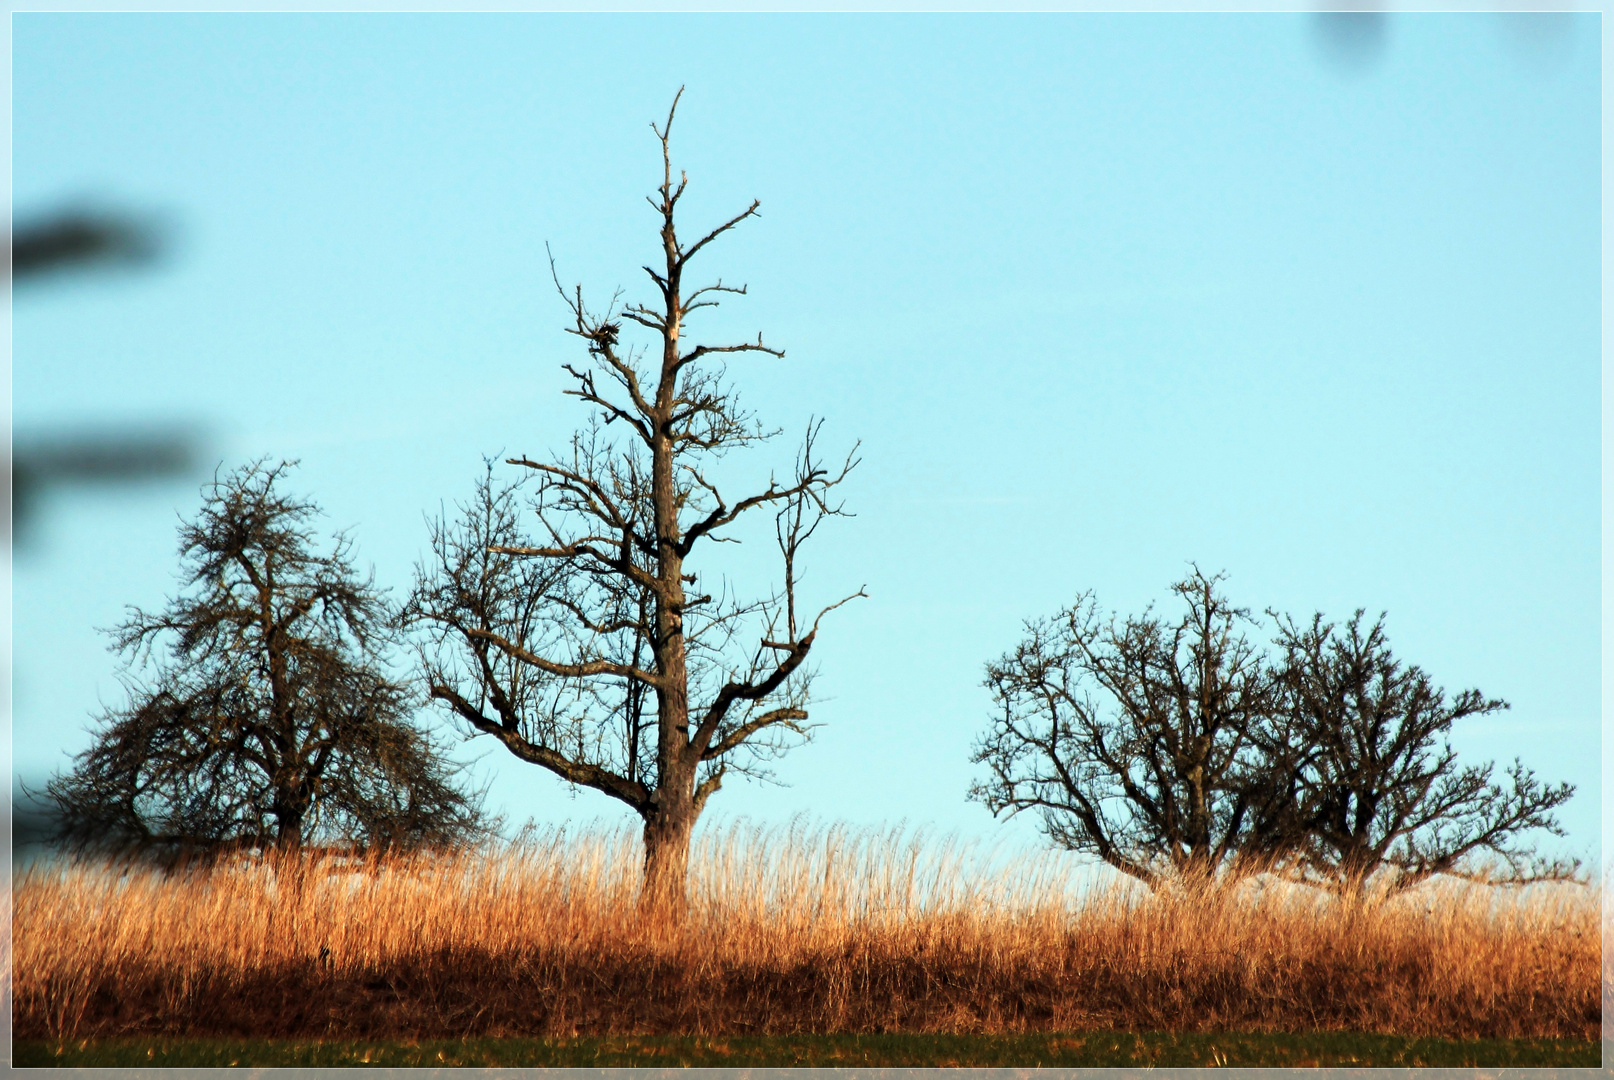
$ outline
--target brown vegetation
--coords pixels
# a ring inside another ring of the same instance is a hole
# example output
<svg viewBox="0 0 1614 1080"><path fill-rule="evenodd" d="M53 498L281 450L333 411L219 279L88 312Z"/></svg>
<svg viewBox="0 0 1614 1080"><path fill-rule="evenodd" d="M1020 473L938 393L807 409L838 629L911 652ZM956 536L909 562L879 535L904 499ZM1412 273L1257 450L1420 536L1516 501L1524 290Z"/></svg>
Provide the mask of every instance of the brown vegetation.
<svg viewBox="0 0 1614 1080"><path fill-rule="evenodd" d="M991 1032L1047 1030L1347 1030L1455 1037L1595 1037L1600 1029L1598 891L1571 885L1512 890L1439 882L1383 903L1352 906L1315 890L1257 881L1204 897L1097 881L1085 866L1060 853L1010 859L900 831L867 834L798 824L787 830L738 826L698 836L685 921L657 924L636 903L642 865L636 837L624 831L534 833L518 849L486 855L293 864L285 856L175 872L81 861L40 863L19 873L14 891L15 1037L25 1039L155 1034L397 1038L628 1033Z"/></svg>

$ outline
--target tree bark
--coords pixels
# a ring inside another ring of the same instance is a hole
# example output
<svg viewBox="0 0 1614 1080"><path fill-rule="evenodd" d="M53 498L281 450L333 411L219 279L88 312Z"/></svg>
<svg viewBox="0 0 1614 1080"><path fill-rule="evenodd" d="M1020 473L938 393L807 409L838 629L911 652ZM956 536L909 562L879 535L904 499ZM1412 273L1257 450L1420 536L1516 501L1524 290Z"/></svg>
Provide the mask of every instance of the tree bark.
<svg viewBox="0 0 1614 1080"><path fill-rule="evenodd" d="M645 874L640 903L642 913L659 922L670 924L681 923L687 911L687 879L690 839L696 816L693 799L663 787L661 794L668 805L658 807L654 816L646 818L643 835L645 850Z"/></svg>
<svg viewBox="0 0 1614 1080"><path fill-rule="evenodd" d="M283 851L292 852L300 850L303 839L302 832L303 810L299 807L280 806L276 808L276 831L275 846Z"/></svg>

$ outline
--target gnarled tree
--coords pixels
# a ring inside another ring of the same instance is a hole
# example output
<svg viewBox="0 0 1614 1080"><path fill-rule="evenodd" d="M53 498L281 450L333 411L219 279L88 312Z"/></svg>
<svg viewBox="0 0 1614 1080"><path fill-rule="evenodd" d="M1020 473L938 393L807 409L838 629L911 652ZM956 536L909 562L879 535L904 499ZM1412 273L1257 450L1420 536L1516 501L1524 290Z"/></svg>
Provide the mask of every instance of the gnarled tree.
<svg viewBox="0 0 1614 1080"><path fill-rule="evenodd" d="M308 524L316 505L275 490L289 465L256 462L213 482L199 516L180 530L184 590L160 612L133 611L112 637L128 658L129 704L112 710L70 774L54 779L46 789L58 817L58 839L74 846L209 851L234 843L295 850L312 841L386 847L458 844L485 829L476 800L459 789L439 747L412 723L413 693L384 671L391 615L381 593L355 571L345 535L322 549Z"/></svg>
<svg viewBox="0 0 1614 1080"><path fill-rule="evenodd" d="M593 408L591 421L554 460L507 459L526 472L522 480L502 485L489 474L456 520L435 522L430 563L422 568L406 616L423 632L422 657L430 692L471 731L496 737L514 756L625 803L641 817L646 851L645 902L677 912L684 901L690 831L707 801L732 771L763 773L765 761L807 734L808 660L822 616L845 599L807 619L797 612L797 553L823 519L843 512L829 496L855 465L855 450L833 469L816 458L817 424L810 424L792 476L735 499L721 492L712 463L772 436L740 408L721 361L744 354L784 355L762 341L695 345L685 337L688 317L746 289L716 282L690 288L685 276L693 257L758 212L757 202L688 244L680 238L674 216L688 180L670 166L669 134L678 98L662 126L651 125L661 145L664 176L652 204L659 218L661 258L645 270L656 288L654 303L590 309L580 286L568 291L554 278L589 360L565 365L574 395ZM697 585L696 561L714 544L736 540L742 517L770 510L782 562L782 581L764 598L741 601L723 584L706 592ZM630 348L623 331L648 331L651 348Z"/></svg>
<svg viewBox="0 0 1614 1080"><path fill-rule="evenodd" d="M1448 738L1455 721L1493 714L1509 706L1471 688L1449 698L1420 668L1398 662L1387 643L1382 617L1367 626L1360 610L1341 628L1316 615L1306 624L1279 616L1283 698L1281 731L1288 756L1303 750L1295 814L1305 838L1293 868L1298 876L1349 896L1360 896L1374 879L1389 893L1405 890L1437 874L1475 876L1488 881L1560 880L1574 876L1575 864L1542 860L1519 842L1520 833L1538 829L1563 836L1553 811L1574 794L1571 784L1544 785L1518 759L1499 780L1493 764L1460 766ZM1473 863L1480 856L1490 856L1498 865L1487 870Z"/></svg>
<svg viewBox="0 0 1614 1080"><path fill-rule="evenodd" d="M1028 624L1026 640L987 669L998 714L974 755L991 773L970 792L995 813L1039 812L1049 838L1061 846L1091 854L1153 887L1168 879L1194 883L1268 870L1359 900L1371 883L1390 895L1442 874L1500 883L1571 879L1577 864L1540 858L1521 838L1533 829L1563 835L1553 812L1574 793L1571 784L1544 785L1518 760L1498 779L1494 765L1461 766L1447 738L1454 722L1508 707L1471 689L1449 698L1421 669L1400 663L1389 649L1381 620L1365 626L1361 611L1342 628L1316 617L1304 625L1276 612L1278 655L1250 642L1244 633L1254 622L1197 569L1174 587L1188 611L1170 625L1152 615L1102 620L1089 596L1052 619Z"/></svg>
<svg viewBox="0 0 1614 1080"><path fill-rule="evenodd" d="M1263 866L1287 844L1291 783L1254 753L1248 733L1267 718L1273 698L1272 676L1261 652L1243 636L1249 612L1231 606L1216 588L1220 579L1195 570L1173 588L1188 610L1171 624L1149 612L1139 617L1102 619L1090 595L1051 619L1027 624L1026 640L988 668L987 682L999 711L990 730L977 745L974 760L987 766L991 778L972 787L971 796L996 813L1039 812L1048 837L1061 847L1092 854L1154 888L1165 878L1203 883L1225 869Z"/></svg>

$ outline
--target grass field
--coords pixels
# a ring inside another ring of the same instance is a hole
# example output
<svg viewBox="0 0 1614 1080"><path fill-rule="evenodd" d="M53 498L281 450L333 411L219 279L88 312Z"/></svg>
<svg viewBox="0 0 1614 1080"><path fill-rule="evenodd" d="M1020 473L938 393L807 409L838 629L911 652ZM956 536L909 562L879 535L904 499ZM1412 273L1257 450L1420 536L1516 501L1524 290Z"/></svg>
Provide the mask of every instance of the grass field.
<svg viewBox="0 0 1614 1080"><path fill-rule="evenodd" d="M1399 1067L1598 1067L1601 1045L1590 1041L1530 1040L1443 1040L1346 1033L1293 1035L1076 1033L1072 1034L962 1035L629 1036L563 1039L481 1039L411 1043L232 1040L122 1040L81 1044L20 1043L15 1046L16 1066L133 1067L480 1067L503 1066L570 1067L853 1067L1172 1067L1394 1066Z"/></svg>
<svg viewBox="0 0 1614 1080"><path fill-rule="evenodd" d="M516 851L434 860L395 860L301 872L258 861L166 874L153 868L58 862L27 868L14 883L14 1032L31 1045L73 1046L110 1037L248 1038L382 1047L437 1040L684 1036L658 1046L748 1048L750 1038L807 1031L854 1035L1045 1037L1044 1032L1172 1031L1192 1041L1224 1032L1301 1032L1290 1041L1248 1043L1286 1054L1294 1039L1359 1039L1348 1032L1441 1039L1597 1039L1601 1028L1599 892L1574 886L1515 891L1437 885L1387 903L1349 907L1311 890L1260 883L1209 895L1151 894L1122 886L1096 885L1080 864L1053 855L1009 861L921 836L800 827L706 832L693 852L690 911L679 926L643 918L636 903L640 855L632 833L544 834ZM827 1054L889 1044L808 1041L802 1053ZM557 1053L604 1053L613 1043L565 1042ZM797 1054L796 1043L761 1043L756 1053ZM453 1042L459 1048L546 1044ZM957 1046L1010 1046L997 1038Z"/></svg>

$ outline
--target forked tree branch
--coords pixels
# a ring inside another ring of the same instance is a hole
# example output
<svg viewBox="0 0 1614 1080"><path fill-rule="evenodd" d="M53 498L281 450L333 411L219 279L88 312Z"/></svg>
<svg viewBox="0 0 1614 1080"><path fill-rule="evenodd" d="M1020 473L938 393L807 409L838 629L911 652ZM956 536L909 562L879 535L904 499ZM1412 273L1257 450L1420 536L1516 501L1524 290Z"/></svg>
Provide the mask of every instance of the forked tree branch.
<svg viewBox="0 0 1614 1080"><path fill-rule="evenodd" d="M474 641L487 642L507 655L551 675L574 679L606 675L632 679L653 687L661 686L663 681L655 675L629 665L605 660L595 660L578 663L557 662L538 655L494 632L471 627L463 631L465 636Z"/></svg>
<svg viewBox="0 0 1614 1080"><path fill-rule="evenodd" d="M514 729L491 721L449 686L434 683L430 689L431 696L449 704L455 712L479 730L496 737L518 758L542 766L572 783L602 791L639 811L649 804L650 792L644 785L593 764L574 761L550 748L529 742Z"/></svg>

